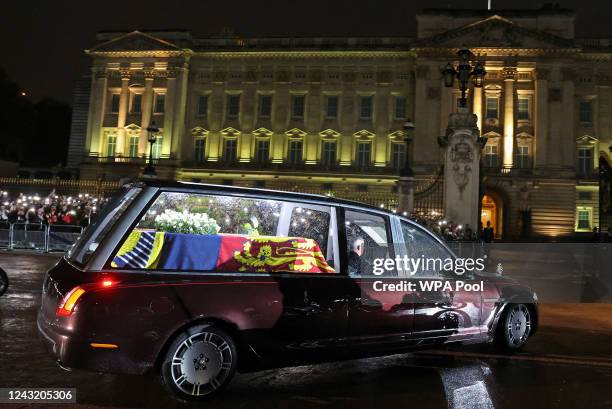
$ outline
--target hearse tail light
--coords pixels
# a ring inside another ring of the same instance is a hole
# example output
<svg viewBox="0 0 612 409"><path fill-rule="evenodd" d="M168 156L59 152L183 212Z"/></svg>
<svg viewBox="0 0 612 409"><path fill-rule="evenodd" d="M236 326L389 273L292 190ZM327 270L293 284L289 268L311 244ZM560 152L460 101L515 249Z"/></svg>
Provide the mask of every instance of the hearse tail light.
<svg viewBox="0 0 612 409"><path fill-rule="evenodd" d="M113 280L109 279L105 279L98 282L99 283L85 284L74 288L67 293L62 300L56 312L56 315L66 317L72 314L77 303L83 294L88 290L99 288L105 289L113 287L120 282Z"/></svg>
<svg viewBox="0 0 612 409"><path fill-rule="evenodd" d="M62 300L56 312L56 315L65 317L71 315L77 302L80 298L85 292L85 289L79 286L77 286L67 293Z"/></svg>

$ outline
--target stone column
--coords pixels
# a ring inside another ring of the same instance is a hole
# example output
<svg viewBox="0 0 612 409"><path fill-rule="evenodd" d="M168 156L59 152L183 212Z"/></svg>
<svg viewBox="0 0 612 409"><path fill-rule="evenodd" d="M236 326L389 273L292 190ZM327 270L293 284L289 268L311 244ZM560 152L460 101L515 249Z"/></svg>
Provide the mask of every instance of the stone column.
<svg viewBox="0 0 612 409"><path fill-rule="evenodd" d="M411 214L414 210L414 176L401 176L400 177L397 183L398 185L399 199L397 212L402 215L407 215Z"/></svg>
<svg viewBox="0 0 612 409"><path fill-rule="evenodd" d="M443 79L440 87L440 127L438 136L445 134L447 128L449 115L452 113L453 100L452 102L453 88L444 86Z"/></svg>
<svg viewBox="0 0 612 409"><path fill-rule="evenodd" d="M147 156L149 147L148 144L148 134L146 130L151 121L153 97L153 85L155 72L153 70L145 71L145 87L142 99L141 133L139 141L138 154L140 156Z"/></svg>
<svg viewBox="0 0 612 409"><path fill-rule="evenodd" d="M188 76L189 73L187 61L177 68L175 95L170 103L172 104L171 108L174 116L172 128L170 132L166 133L166 137L162 142L162 154L180 160L181 158L181 150L183 142L183 138L190 137L185 135L185 120L187 100Z"/></svg>
<svg viewBox="0 0 612 409"><path fill-rule="evenodd" d="M119 109L117 125L118 130L117 137L117 141L115 153L115 156L124 155L126 142L125 144L126 133L125 129L129 102L129 86L130 74L129 70L121 70L121 89Z"/></svg>
<svg viewBox="0 0 612 409"><path fill-rule="evenodd" d="M503 147L503 168L511 168L513 165L514 143L514 82L516 78L517 71L516 68L508 67L503 69L504 81L504 124Z"/></svg>
<svg viewBox="0 0 612 409"><path fill-rule="evenodd" d="M481 148L478 142L480 131L476 126L477 122L476 115L468 113L466 109L460 109L458 113L454 113L449 116L449 123L445 139L446 145L444 176L444 202L446 219L464 225L469 224L474 229L477 225L479 218L479 168Z"/></svg>
<svg viewBox="0 0 612 409"><path fill-rule="evenodd" d="M107 74L105 69L101 67L95 67L93 70L89 110L88 122L85 147L87 156L100 156L103 151L101 136L104 114L105 114L106 98L108 93L107 86Z"/></svg>
<svg viewBox="0 0 612 409"><path fill-rule="evenodd" d="M576 157L576 146L574 114L575 112L575 90L574 81L576 77L576 71L572 67L562 68L562 131L560 137L559 143L561 163L564 168L571 168L575 169ZM599 153L594 151L593 156Z"/></svg>
<svg viewBox="0 0 612 409"><path fill-rule="evenodd" d="M477 117L477 127L480 131L482 128L482 87L473 87L473 112Z"/></svg>
<svg viewBox="0 0 612 409"><path fill-rule="evenodd" d="M161 154L169 154L175 118L175 103L177 91L177 77L176 79L177 72L170 68L167 73L166 87L165 102L163 118L163 124L156 124L160 128L164 128L161 132L162 140Z"/></svg>
<svg viewBox="0 0 612 409"><path fill-rule="evenodd" d="M548 142L548 114L549 110L548 101L548 83L549 69L537 68L535 82L536 99L535 108L535 138L534 167L541 167L546 166L548 161L546 149Z"/></svg>

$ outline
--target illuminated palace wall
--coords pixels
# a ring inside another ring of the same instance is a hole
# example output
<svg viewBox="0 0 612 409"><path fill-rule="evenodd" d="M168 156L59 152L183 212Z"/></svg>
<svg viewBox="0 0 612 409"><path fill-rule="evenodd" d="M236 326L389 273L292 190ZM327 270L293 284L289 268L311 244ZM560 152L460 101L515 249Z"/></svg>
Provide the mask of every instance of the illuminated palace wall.
<svg viewBox="0 0 612 409"><path fill-rule="evenodd" d="M504 216L499 227L507 237L517 236L521 212L530 211L534 233L552 236L591 230L598 222L596 174L599 154L609 155L612 126L612 40L578 39L574 36L574 14L568 10L505 11L428 10L417 16L418 28L415 38L195 38L189 32L107 33L98 35L98 42L87 51L92 63L90 98L87 107L87 130L72 137L72 162L80 164L81 177L115 179L138 174L149 154L146 129L153 121L161 129L152 151L161 175L186 180L288 189L295 187L312 192L360 192L364 195L395 197L397 174L405 159L403 123L411 118L416 126L411 161L424 190L439 172L442 159L437 137L444 134L448 114L457 108L459 89L444 88L439 67L452 60L458 47L467 46L485 63L487 74L485 88L470 88L468 105L479 118L479 127L488 140L482 154L487 177L484 188Z"/></svg>

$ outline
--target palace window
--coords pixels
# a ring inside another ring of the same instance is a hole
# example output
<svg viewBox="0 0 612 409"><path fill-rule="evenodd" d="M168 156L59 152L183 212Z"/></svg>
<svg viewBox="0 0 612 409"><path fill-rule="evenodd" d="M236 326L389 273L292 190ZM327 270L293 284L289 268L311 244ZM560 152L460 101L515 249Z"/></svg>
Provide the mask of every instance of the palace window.
<svg viewBox="0 0 612 409"><path fill-rule="evenodd" d="M240 110L240 95L229 95L228 97L227 112L227 117L230 118L234 118L238 117Z"/></svg>
<svg viewBox="0 0 612 409"><path fill-rule="evenodd" d="M115 155L117 140L117 136L115 135L109 135L107 138L107 145L106 156L110 157L114 157Z"/></svg>
<svg viewBox="0 0 612 409"><path fill-rule="evenodd" d="M133 94L132 99L132 105L131 109L132 113L137 113L135 114L141 113L142 105L142 94Z"/></svg>
<svg viewBox="0 0 612 409"><path fill-rule="evenodd" d="M197 110L197 115L203 117L207 116L208 110L208 96L206 95L201 95L198 97Z"/></svg>
<svg viewBox="0 0 612 409"><path fill-rule="evenodd" d="M396 97L395 100L395 119L406 119L407 117L407 101L406 97Z"/></svg>
<svg viewBox="0 0 612 409"><path fill-rule="evenodd" d="M592 208L584 207L578 207L577 209L576 226L576 230L581 231L591 231Z"/></svg>
<svg viewBox="0 0 612 409"><path fill-rule="evenodd" d="M373 100L372 96L366 96L360 98L360 116L359 114L360 119L371 119L372 115L373 105Z"/></svg>
<svg viewBox="0 0 612 409"><path fill-rule="evenodd" d="M578 167L577 172L582 175L587 175L591 173L594 167L593 156L593 152L592 148L579 148L577 154L578 163Z"/></svg>
<svg viewBox="0 0 612 409"><path fill-rule="evenodd" d="M272 104L272 96L270 95L262 95L260 96L259 105L259 117L262 118L268 118L271 116Z"/></svg>
<svg viewBox="0 0 612 409"><path fill-rule="evenodd" d="M529 120L530 115L529 114L529 99L527 98L518 98L518 120Z"/></svg>
<svg viewBox="0 0 612 409"><path fill-rule="evenodd" d="M117 113L119 112L120 102L120 94L112 94L111 96L110 109L110 113Z"/></svg>
<svg viewBox="0 0 612 409"><path fill-rule="evenodd" d="M294 165L301 163L302 159L303 143L301 140L290 140L289 143L288 159L289 163Z"/></svg>
<svg viewBox="0 0 612 409"><path fill-rule="evenodd" d="M256 147L256 157L257 163L261 164L265 164L269 161L270 145L270 141L267 139L261 139L257 140Z"/></svg>
<svg viewBox="0 0 612 409"><path fill-rule="evenodd" d="M162 140L163 140L162 136L157 136L155 142L153 143L152 150L152 158L154 159L158 159L161 157L162 147Z"/></svg>
<svg viewBox="0 0 612 409"><path fill-rule="evenodd" d="M336 141L323 141L322 146L322 150L321 161L323 165L327 166L331 166L335 165L336 161L336 155L337 145Z"/></svg>
<svg viewBox="0 0 612 409"><path fill-rule="evenodd" d="M496 145L486 145L485 148L485 167L489 167L494 168L498 167L498 146Z"/></svg>
<svg viewBox="0 0 612 409"><path fill-rule="evenodd" d="M371 142L359 142L357 146L356 158L357 166L361 168L369 166L371 161Z"/></svg>
<svg viewBox="0 0 612 409"><path fill-rule="evenodd" d="M138 157L139 136L134 135L129 137L129 149L128 153L129 157L134 157L132 158Z"/></svg>
<svg viewBox="0 0 612 409"><path fill-rule="evenodd" d="M593 122L592 121L592 105L591 101L580 101L579 106L579 118L580 122L587 123Z"/></svg>
<svg viewBox="0 0 612 409"><path fill-rule="evenodd" d="M518 168L528 168L529 166L529 147L527 146L516 146L515 151L515 166Z"/></svg>
<svg viewBox="0 0 612 409"><path fill-rule="evenodd" d="M235 162L237 158L237 140L235 139L226 139L224 149L224 158L225 162Z"/></svg>
<svg viewBox="0 0 612 409"><path fill-rule="evenodd" d="M338 110L338 96L328 96L327 98L326 113L326 118L330 119L334 119L337 118Z"/></svg>
<svg viewBox="0 0 612 409"><path fill-rule="evenodd" d="M164 113L165 111L165 94L156 94L155 97L155 101L154 112L157 113Z"/></svg>
<svg viewBox="0 0 612 409"><path fill-rule="evenodd" d="M489 119L494 119L498 118L499 104L499 99L496 97L487 97L486 100L486 118Z"/></svg>
<svg viewBox="0 0 612 409"><path fill-rule="evenodd" d="M305 105L305 96L303 95L293 95L292 100L292 117L295 118L302 118L304 117Z"/></svg>
<svg viewBox="0 0 612 409"><path fill-rule="evenodd" d="M405 156L406 147L404 143L393 143L391 146L391 164L394 169L400 169L404 166L406 154Z"/></svg>
<svg viewBox="0 0 612 409"><path fill-rule="evenodd" d="M195 138L194 149L194 158L195 162L200 163L204 162L205 160L205 155L206 139L204 138L197 138L196 140Z"/></svg>

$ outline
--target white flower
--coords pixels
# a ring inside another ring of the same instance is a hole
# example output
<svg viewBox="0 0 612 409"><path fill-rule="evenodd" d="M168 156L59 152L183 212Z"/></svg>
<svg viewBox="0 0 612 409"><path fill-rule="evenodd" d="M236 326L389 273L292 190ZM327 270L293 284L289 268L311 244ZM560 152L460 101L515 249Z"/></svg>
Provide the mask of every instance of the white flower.
<svg viewBox="0 0 612 409"><path fill-rule="evenodd" d="M215 234L219 232L220 227L214 219L208 217L207 213L191 213L186 210L179 212L170 209L166 209L163 213L159 214L155 217L155 226L157 230L168 232L195 234Z"/></svg>

